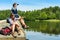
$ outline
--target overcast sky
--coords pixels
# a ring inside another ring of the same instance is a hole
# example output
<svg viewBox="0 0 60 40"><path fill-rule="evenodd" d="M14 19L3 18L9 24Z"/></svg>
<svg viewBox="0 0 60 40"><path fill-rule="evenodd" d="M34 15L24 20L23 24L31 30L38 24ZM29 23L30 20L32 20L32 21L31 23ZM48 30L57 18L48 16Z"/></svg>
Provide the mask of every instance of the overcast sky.
<svg viewBox="0 0 60 40"><path fill-rule="evenodd" d="M46 8L50 6L60 6L60 0L0 0L0 10L12 9L10 8L12 8L12 4L16 2L17 3L20 5L17 7L19 11L20 10L24 11L28 10L32 10L37 9L35 10L40 9L47 7Z"/></svg>

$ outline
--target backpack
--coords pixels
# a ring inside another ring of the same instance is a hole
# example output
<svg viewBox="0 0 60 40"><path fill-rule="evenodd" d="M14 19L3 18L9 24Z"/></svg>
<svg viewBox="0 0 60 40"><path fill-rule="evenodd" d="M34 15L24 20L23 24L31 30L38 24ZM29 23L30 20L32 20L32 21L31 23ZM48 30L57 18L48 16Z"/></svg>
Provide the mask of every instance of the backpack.
<svg viewBox="0 0 60 40"><path fill-rule="evenodd" d="M5 35L10 35L11 33L11 29L8 27L4 27L6 28L2 28L0 31L0 34Z"/></svg>
<svg viewBox="0 0 60 40"><path fill-rule="evenodd" d="M9 19L7 19L7 23L10 23Z"/></svg>

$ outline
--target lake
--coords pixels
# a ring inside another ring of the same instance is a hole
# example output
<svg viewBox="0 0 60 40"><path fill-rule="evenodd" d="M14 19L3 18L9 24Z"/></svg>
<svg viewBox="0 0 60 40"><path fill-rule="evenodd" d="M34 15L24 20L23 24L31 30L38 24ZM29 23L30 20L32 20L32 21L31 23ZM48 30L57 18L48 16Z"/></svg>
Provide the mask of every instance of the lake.
<svg viewBox="0 0 60 40"><path fill-rule="evenodd" d="M35 21L37 22L31 21L25 22L28 23L26 24L30 26L29 29L27 29L25 30L26 34L26 38L29 40L60 40L60 22L53 22L41 21Z"/></svg>

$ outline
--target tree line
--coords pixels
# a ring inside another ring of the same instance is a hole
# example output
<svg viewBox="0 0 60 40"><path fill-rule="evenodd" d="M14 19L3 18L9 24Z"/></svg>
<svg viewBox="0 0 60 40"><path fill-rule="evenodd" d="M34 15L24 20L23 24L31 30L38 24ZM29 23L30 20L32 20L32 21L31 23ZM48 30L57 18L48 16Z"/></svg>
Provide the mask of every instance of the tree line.
<svg viewBox="0 0 60 40"><path fill-rule="evenodd" d="M40 10L36 10L28 11L24 11L18 10L18 14L21 16L26 17L24 19L29 21L38 20L43 20L56 19L60 19L60 7L59 6L55 6L55 7L44 8ZM10 10L0 10L0 20L6 19L10 16L11 12Z"/></svg>

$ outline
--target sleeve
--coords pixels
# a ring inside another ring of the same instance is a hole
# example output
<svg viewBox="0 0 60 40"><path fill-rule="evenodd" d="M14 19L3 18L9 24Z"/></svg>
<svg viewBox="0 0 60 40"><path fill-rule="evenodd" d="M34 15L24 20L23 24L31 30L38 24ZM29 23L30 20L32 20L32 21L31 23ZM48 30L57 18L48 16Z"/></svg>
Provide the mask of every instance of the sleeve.
<svg viewBox="0 0 60 40"><path fill-rule="evenodd" d="M8 19L10 24L13 24L13 22L10 18Z"/></svg>

